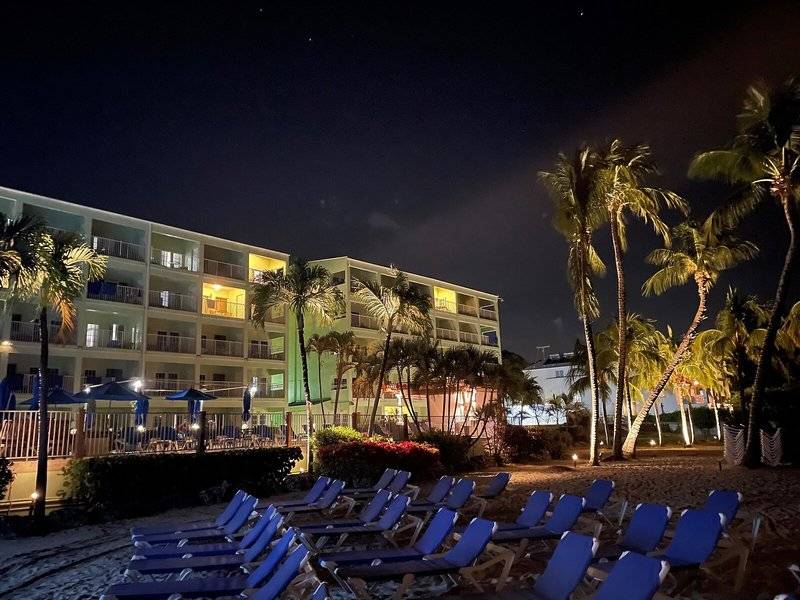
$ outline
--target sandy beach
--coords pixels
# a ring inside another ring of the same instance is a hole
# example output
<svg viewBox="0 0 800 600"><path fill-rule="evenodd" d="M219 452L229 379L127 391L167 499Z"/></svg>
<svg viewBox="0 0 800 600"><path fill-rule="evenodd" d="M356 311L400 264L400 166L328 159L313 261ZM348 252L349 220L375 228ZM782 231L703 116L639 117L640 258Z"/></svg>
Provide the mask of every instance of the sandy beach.
<svg viewBox="0 0 800 600"><path fill-rule="evenodd" d="M709 490L723 488L740 490L745 498L740 518L734 523L734 531L748 533L754 513L761 513L764 519L756 548L751 560L744 589L739 594L733 593L732 580L735 564L725 564L700 581L701 591L693 597L710 600L731 599L771 599L775 594L794 591L794 582L786 567L800 558L797 534L800 529L800 468L748 470L723 466L720 471L718 448L687 450L646 450L636 460L623 463L607 463L594 469L562 462L543 465L508 465L513 475L507 494L490 504L485 516L512 521L532 489L547 489L557 495L564 492L581 493L594 478L612 478L617 484L615 500L625 498L633 505L643 501L666 502L675 510L702 504ZM217 505L172 511L149 518L65 530L48 536L0 541L0 598L97 599L109 584L121 581L125 564L131 553L128 531L132 523L214 516L220 509ZM520 587L519 578L543 568L542 562L527 560L520 562L511 573L516 577L512 587ZM487 469L473 474L480 482L498 469ZM607 525L602 535L603 539L614 539L614 529ZM458 596L491 597L461 590Z"/></svg>

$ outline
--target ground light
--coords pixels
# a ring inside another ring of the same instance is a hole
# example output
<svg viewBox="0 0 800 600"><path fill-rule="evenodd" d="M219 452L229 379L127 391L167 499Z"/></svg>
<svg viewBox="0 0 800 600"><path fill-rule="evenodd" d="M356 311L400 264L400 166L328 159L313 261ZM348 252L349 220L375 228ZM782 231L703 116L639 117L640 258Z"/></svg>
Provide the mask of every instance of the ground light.
<svg viewBox="0 0 800 600"><path fill-rule="evenodd" d="M650 439L649 443L651 447L656 445L656 441L654 439Z"/></svg>
<svg viewBox="0 0 800 600"><path fill-rule="evenodd" d="M577 468L578 455L577 454L573 454L572 457L574 468Z"/></svg>

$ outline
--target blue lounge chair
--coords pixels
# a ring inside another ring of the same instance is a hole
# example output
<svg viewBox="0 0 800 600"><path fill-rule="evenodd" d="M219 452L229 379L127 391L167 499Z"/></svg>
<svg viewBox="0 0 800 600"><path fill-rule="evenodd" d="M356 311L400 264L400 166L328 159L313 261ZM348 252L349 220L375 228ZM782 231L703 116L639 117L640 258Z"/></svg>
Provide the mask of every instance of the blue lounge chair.
<svg viewBox="0 0 800 600"><path fill-rule="evenodd" d="M646 554L654 550L663 537L672 514L670 507L658 504L639 504L635 509L627 526L616 544L600 549L598 558L609 560L617 559L623 552L630 551L641 554Z"/></svg>
<svg viewBox="0 0 800 600"><path fill-rule="evenodd" d="M345 485L343 481L335 479L325 491L319 500L309 504L289 507L276 507L277 511L285 515L287 524L297 515L312 515L324 512L329 512L335 509L340 498Z"/></svg>
<svg viewBox="0 0 800 600"><path fill-rule="evenodd" d="M714 513L720 513L725 517L727 527L731 524L736 517L742 501L742 494L738 492L729 490L712 490L709 494L703 507L701 507Z"/></svg>
<svg viewBox="0 0 800 600"><path fill-rule="evenodd" d="M567 600L581 581L598 547L598 543L595 538L565 531L556 547L543 573L537 578L530 595L524 595L532 600Z"/></svg>
<svg viewBox="0 0 800 600"><path fill-rule="evenodd" d="M400 599L407 589L412 586L417 576L448 576L452 578L459 575L477 585L471 572L480 555L484 552L495 529L495 522L477 518L472 521L462 537L451 549L441 555L431 556L418 560L383 563L376 561L370 565L359 565L341 566L335 569L334 575L341 584L360 598L369 598L368 584L375 582L400 579L401 583L394 596Z"/></svg>
<svg viewBox="0 0 800 600"><path fill-rule="evenodd" d="M432 510L438 504L444 501L450 492L455 482L454 478L450 476L442 476L427 495L423 501L415 501L410 505L413 507L422 507L424 506Z"/></svg>
<svg viewBox="0 0 800 600"><path fill-rule="evenodd" d="M326 584L320 583L314 591L308 600L331 600L329 592Z"/></svg>
<svg viewBox="0 0 800 600"><path fill-rule="evenodd" d="M391 482L397 473L396 469L386 468L374 485L365 487L359 487L345 488L342 492L346 495L352 495L366 493L371 494L387 487Z"/></svg>
<svg viewBox="0 0 800 600"><path fill-rule="evenodd" d="M256 506L256 510L261 510L273 504L284 508L293 506L297 506L310 504L320 499L320 498L331 482L330 478L324 476L320 476L302 499L260 503Z"/></svg>
<svg viewBox="0 0 800 600"><path fill-rule="evenodd" d="M518 544L514 554L517 559L521 556L531 541L541 541L558 539L574 526L581 514L585 501L582 497L566 494L561 496L548 520L542 525L517 529L508 529L496 532L492 537L492 542L496 544Z"/></svg>
<svg viewBox="0 0 800 600"><path fill-rule="evenodd" d="M274 509L270 511L265 511L252 527L243 536L239 541L230 538L224 542L201 544L176 544L151 548L142 547L136 549L132 560L151 559L178 558L186 555L197 556L214 556L235 554L243 552L253 545L266 528L274 528L273 537L282 521L272 519L276 516Z"/></svg>
<svg viewBox="0 0 800 600"><path fill-rule="evenodd" d="M365 505L355 519L339 519L326 522L319 522L296 526L296 529L303 531L307 529L317 529L329 527L358 526L373 522L378 519L390 501L393 495L389 490L381 490L376 493L371 501Z"/></svg>
<svg viewBox="0 0 800 600"><path fill-rule="evenodd" d="M205 520L200 520L185 522L166 522L156 523L151 525L137 526L131 528L131 535L140 535L166 533L177 531L188 531L194 529L205 529L223 526L231 519L247 495L243 490L238 490L222 512L213 521Z"/></svg>
<svg viewBox="0 0 800 600"><path fill-rule="evenodd" d="M417 542L409 546L401 548L393 548L375 549L360 551L333 552L323 553L318 556L321 566L332 571L341 565L363 563L370 563L375 560L379 560L383 563L421 559L425 556L433 554L438 550L452 531L458 516L457 512L444 508L440 508L431 520L424 533Z"/></svg>
<svg viewBox="0 0 800 600"><path fill-rule="evenodd" d="M287 556L290 547L294 540L293 532L288 532L270 552L265 559L252 573L239 576L194 578L179 580L137 582L116 584L109 587L102 598L109 599L113 598L124 599L151 600L180 597L185 598L211 598L236 595L246 590L263 586L259 592L251 597L261 600L276 598L285 590L306 562L308 557L308 550L300 545ZM258 596L264 589L266 594Z"/></svg>
<svg viewBox="0 0 800 600"><path fill-rule="evenodd" d="M617 562L607 578L601 585L593 600L651 600L669 572L669 564L665 561L652 558L633 552L625 552Z"/></svg>
<svg viewBox="0 0 800 600"><path fill-rule="evenodd" d="M362 536L367 535L372 536L381 535L391 541L394 532L403 516L410 500L407 496L395 496L377 522L348 526L334 526L306 529L301 533L306 544L309 536L317 536L316 550L323 548L331 537L338 536L335 548L341 547L345 540L352 536Z"/></svg>
<svg viewBox="0 0 800 600"><path fill-rule="evenodd" d="M530 494L525 506L513 523L506 523L498 522L497 531L501 531L533 527L539 524L541 520L545 517L548 509L552 501L553 495L551 492L537 490Z"/></svg>
<svg viewBox="0 0 800 600"><path fill-rule="evenodd" d="M614 481L603 479L595 479L590 485L584 497L586 501L583 511L585 513L601 513L609 501L615 487Z"/></svg>
<svg viewBox="0 0 800 600"><path fill-rule="evenodd" d="M474 492L475 488L475 481L468 479L460 479L452 488L445 500L435 503L414 503L409 508L409 513L428 513L443 507L449 508L456 511L462 509Z"/></svg>
<svg viewBox="0 0 800 600"><path fill-rule="evenodd" d="M396 494L401 493L406 487L411 476L411 473L407 471L398 470L389 482L389 483L379 489L384 489ZM364 491L346 494L346 497L354 503L365 498L372 497L376 491L370 490L368 491Z"/></svg>
<svg viewBox="0 0 800 600"><path fill-rule="evenodd" d="M510 482L511 474L507 472L498 472L491 480L489 484L483 492L475 495L473 499L478 507L477 516L482 516L488 504L488 501L496 498L504 492Z"/></svg>
<svg viewBox="0 0 800 600"><path fill-rule="evenodd" d="M180 557L131 560L125 574L128 578L137 575L157 575L171 573L177 573L186 574L190 572L217 571L225 570L229 571L236 570L247 564L255 562L262 553L267 549L282 525L282 516L275 514L270 521L269 526L263 529L252 544L245 550L230 554L211 556L194 556L188 553Z"/></svg>
<svg viewBox="0 0 800 600"><path fill-rule="evenodd" d="M232 518L224 526L186 531L177 531L168 533L141 535L132 535L132 540L137 547L144 546L175 544L185 540L197 541L202 540L224 539L228 536L232 536L244 526L250 517L257 500L254 496L247 496L242 502Z"/></svg>

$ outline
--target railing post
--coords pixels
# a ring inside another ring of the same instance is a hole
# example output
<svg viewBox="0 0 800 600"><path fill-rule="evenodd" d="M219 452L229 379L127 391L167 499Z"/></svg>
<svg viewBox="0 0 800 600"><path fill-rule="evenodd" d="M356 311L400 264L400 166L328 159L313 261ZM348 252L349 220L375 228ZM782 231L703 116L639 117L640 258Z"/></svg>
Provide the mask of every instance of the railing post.
<svg viewBox="0 0 800 600"><path fill-rule="evenodd" d="M290 438L292 434L292 413L289 411L285 411L285 423L286 431L285 440L285 444L288 448L290 445Z"/></svg>
<svg viewBox="0 0 800 600"><path fill-rule="evenodd" d="M351 428L358 430L358 424L359 416L358 412L352 412L351 415Z"/></svg>
<svg viewBox="0 0 800 600"><path fill-rule="evenodd" d="M199 427L199 435L197 443L196 452L198 454L203 454L206 449L207 423L207 413L205 410L201 410L199 414L199 420L200 418Z"/></svg>
<svg viewBox="0 0 800 600"><path fill-rule="evenodd" d="M409 438L409 428L408 415L404 414L403 414L403 440L408 442Z"/></svg>
<svg viewBox="0 0 800 600"><path fill-rule="evenodd" d="M85 422L86 412L85 408L82 406L77 410L76 423L75 441L73 449L73 456L76 458L82 458L86 456L85 437Z"/></svg>

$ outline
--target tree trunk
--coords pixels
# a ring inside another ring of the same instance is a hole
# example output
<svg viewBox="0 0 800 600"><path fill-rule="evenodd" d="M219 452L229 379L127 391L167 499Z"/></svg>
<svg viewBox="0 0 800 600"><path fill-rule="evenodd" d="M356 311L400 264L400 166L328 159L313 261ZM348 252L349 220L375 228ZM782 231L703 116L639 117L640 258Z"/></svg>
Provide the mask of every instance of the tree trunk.
<svg viewBox="0 0 800 600"><path fill-rule="evenodd" d="M408 393L408 400L409 410L413 421L416 427L418 432L420 431L419 422L419 416L413 404L412 388L411 375L411 364L409 363L407 370L407 384L406 388Z"/></svg>
<svg viewBox="0 0 800 600"><path fill-rule="evenodd" d="M625 278L621 244L619 233L618 219L619 215L614 213L611 219L611 230L617 278L618 359L617 370L617 389L614 416L613 435L613 449L612 456L616 459L623 459L622 419L623 411L624 394L626 383L627 338L627 324Z"/></svg>
<svg viewBox="0 0 800 600"><path fill-rule="evenodd" d="M780 197L790 238L782 270L776 291L763 345L758 360L749 410L747 429L747 439L744 464L752 468L760 465L760 430L761 412L764 390L774 348L776 336L785 307L787 290L792 277L796 261L797 251L798 218L796 205L788 189Z"/></svg>
<svg viewBox="0 0 800 600"><path fill-rule="evenodd" d="M605 442L606 446L609 446L610 442L608 429L607 412L606 398L603 397L601 406L602 408L602 415L603 421Z"/></svg>
<svg viewBox="0 0 800 600"><path fill-rule="evenodd" d="M323 389L322 391L321 368L321 357L322 353L317 350L318 366L318 379L319 399L319 403L323 419L323 425L327 425L327 421L324 407L324 403L322 395Z"/></svg>
<svg viewBox="0 0 800 600"><path fill-rule="evenodd" d="M679 386L675 386L675 394L681 421L681 430L684 443L687 447L691 444L688 429L688 427L685 410L685 405L682 392Z"/></svg>
<svg viewBox="0 0 800 600"><path fill-rule="evenodd" d="M691 323L684 335L670 362L656 385L649 395L642 409L634 421L624 443L623 450L627 456L634 456L640 430L648 412L668 383L673 373L682 361L686 353L690 347L700 323L705 318L708 287L702 282L698 284L698 307Z"/></svg>
<svg viewBox="0 0 800 600"><path fill-rule="evenodd" d="M48 315L47 306L42 306L39 317L40 341L39 388L40 401L39 406L39 440L37 458L37 465L35 490L38 495L34 503L33 512L34 517L39 520L45 517L48 468L49 421L47 400L48 396L49 329L48 324Z"/></svg>
<svg viewBox="0 0 800 600"><path fill-rule="evenodd" d="M632 421L632 417L631 402L630 395L629 384L626 384L625 397L625 414L627 422L628 430L630 430Z"/></svg>
<svg viewBox="0 0 800 600"><path fill-rule="evenodd" d="M592 327L591 323L585 315L582 319L586 344L588 371L590 383L591 405L590 411L591 413L589 445L589 464L592 466L599 466L599 454L598 450L599 446L598 425L599 415L599 388L597 380L595 351Z"/></svg>
<svg viewBox="0 0 800 600"><path fill-rule="evenodd" d="M334 406L334 411L333 415L334 425L336 425L336 420L338 412L338 408L340 395L341 385L341 381L343 374L341 371L341 366L337 365L337 378L335 391ZM351 394L355 395L354 394L354 390L351 389Z"/></svg>
<svg viewBox="0 0 800 600"><path fill-rule="evenodd" d="M301 358L302 371L307 421L307 442L306 446L307 458L308 472L311 472L313 463L311 439L313 432L313 425L312 406L310 392L308 364L307 353L304 336L304 316L302 312L298 311L296 317L298 332L298 340Z"/></svg>
<svg viewBox="0 0 800 600"><path fill-rule="evenodd" d="M663 442L662 432L658 406L657 402L653 404L655 420L657 430L658 442L659 447L662 446Z"/></svg>
<svg viewBox="0 0 800 600"><path fill-rule="evenodd" d="M368 430L368 436L372 436L374 432L374 426L377 413L378 407L382 394L383 381L385 376L389 357L389 352L392 332L391 327L387 327L387 332L384 347L384 351L381 366L377 383L377 388L374 401L371 412Z"/></svg>
<svg viewBox="0 0 800 600"><path fill-rule="evenodd" d="M690 444L693 445L695 440L695 435L693 423L692 410L691 406L692 404L692 399L691 394L686 404L686 411L688 424L688 428Z"/></svg>
<svg viewBox="0 0 800 600"><path fill-rule="evenodd" d="M432 429L431 412L430 407L430 390L428 377L426 374L426 379L425 383L426 389L426 402L427 418L429 430Z"/></svg>

